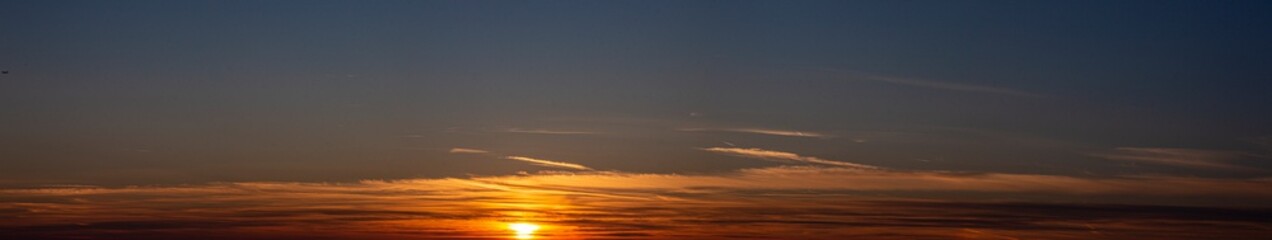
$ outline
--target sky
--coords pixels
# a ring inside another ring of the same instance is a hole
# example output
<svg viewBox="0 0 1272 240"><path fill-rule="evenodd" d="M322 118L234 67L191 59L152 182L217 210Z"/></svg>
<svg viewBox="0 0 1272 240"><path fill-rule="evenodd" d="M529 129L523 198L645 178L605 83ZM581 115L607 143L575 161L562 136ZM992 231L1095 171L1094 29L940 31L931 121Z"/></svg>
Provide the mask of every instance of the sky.
<svg viewBox="0 0 1272 240"><path fill-rule="evenodd" d="M1139 239L1255 238L1272 233L1272 54L1272 1L251 1L0 1L0 102L0 233L30 239L164 239L192 237L247 239L681 239ZM529 222L541 227L531 236L514 235L504 225Z"/></svg>

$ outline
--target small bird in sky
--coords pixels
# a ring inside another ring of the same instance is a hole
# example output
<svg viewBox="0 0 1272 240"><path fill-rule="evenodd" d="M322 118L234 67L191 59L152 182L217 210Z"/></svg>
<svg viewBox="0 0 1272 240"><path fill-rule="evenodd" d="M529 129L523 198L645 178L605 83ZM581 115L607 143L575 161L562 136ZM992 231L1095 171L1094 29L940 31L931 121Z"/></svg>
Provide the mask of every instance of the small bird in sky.
<svg viewBox="0 0 1272 240"><path fill-rule="evenodd" d="M7 74L10 72L6 70L3 71L0 71L0 74Z"/></svg>

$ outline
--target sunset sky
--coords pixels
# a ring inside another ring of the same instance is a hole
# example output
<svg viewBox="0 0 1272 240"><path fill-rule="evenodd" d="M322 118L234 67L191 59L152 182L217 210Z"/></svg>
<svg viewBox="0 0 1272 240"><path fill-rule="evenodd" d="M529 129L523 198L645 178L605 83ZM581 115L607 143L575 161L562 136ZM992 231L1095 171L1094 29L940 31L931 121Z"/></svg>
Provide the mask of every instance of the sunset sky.
<svg viewBox="0 0 1272 240"><path fill-rule="evenodd" d="M0 88L0 239L1268 239L1272 234L1272 13L1270 1L0 1Z"/></svg>

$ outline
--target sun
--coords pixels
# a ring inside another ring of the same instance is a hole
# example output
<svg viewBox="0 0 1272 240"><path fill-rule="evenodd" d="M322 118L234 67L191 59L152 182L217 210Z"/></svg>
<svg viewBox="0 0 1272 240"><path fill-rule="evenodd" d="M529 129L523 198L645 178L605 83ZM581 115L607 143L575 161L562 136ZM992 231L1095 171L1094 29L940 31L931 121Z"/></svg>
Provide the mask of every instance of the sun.
<svg viewBox="0 0 1272 240"><path fill-rule="evenodd" d="M531 239L534 237L533 233L541 227L539 225L529 223L519 222L517 223L511 223L507 225L509 229L515 232L515 239Z"/></svg>

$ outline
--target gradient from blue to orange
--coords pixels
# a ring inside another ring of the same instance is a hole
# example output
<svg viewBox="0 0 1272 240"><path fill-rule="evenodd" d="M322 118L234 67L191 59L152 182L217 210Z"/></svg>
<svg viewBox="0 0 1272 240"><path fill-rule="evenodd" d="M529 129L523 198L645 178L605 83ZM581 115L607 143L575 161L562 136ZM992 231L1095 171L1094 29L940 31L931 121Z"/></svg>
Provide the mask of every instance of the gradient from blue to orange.
<svg viewBox="0 0 1272 240"><path fill-rule="evenodd" d="M153 224L175 219L242 231L238 237L318 226L348 226L347 238L377 238L411 224L436 223L446 225L412 237L503 236L502 222L543 221L543 232L561 237L666 238L740 237L726 232L688 231L702 225L732 224L741 233L807 238L852 236L877 238L1008 237L1096 238L1159 237L1148 230L1180 222L1219 227L1185 232L1259 235L1269 229L1272 152L1272 15L1272 3L1259 1L1068 1L1046 2L977 1L271 1L4 1L0 11L0 71L0 132L0 232L40 238L149 233L119 236L164 238L198 226ZM190 210L185 216L119 200L159 203L193 200L160 208ZM83 235L41 235L67 229L84 229ZM653 215L646 223L622 225L640 214ZM963 209L946 215L925 212L937 208ZM314 202L266 204L301 197ZM1143 218L1164 221L1162 225L1137 225ZM411 203L446 206L414 209ZM1002 218L964 220L989 214ZM261 188L270 193L244 198ZM1040 217L1058 211L1073 215ZM274 192L296 185L296 192Z"/></svg>

